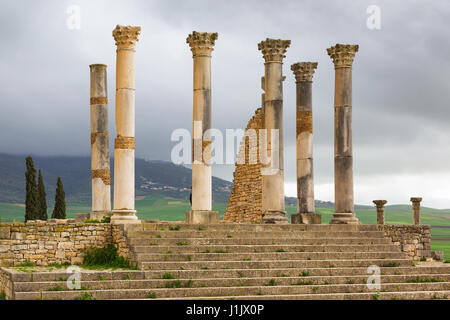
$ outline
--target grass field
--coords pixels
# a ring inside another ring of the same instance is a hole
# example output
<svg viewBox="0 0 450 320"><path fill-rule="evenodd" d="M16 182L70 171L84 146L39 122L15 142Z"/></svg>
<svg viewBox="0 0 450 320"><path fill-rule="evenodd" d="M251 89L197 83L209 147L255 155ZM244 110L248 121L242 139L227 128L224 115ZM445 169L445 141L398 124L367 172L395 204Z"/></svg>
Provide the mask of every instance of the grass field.
<svg viewBox="0 0 450 320"><path fill-rule="evenodd" d="M145 220L149 219L169 221L185 221L185 211L190 210L189 202L177 199L147 196L136 199L136 208L138 217ZM412 224L412 218L411 207L406 205L394 205L385 207L386 224ZM421 209L421 223L436 226L450 226L450 210L441 210L423 207ZM450 228L432 228L432 250L444 251L446 259L450 259ZM0 203L0 221L23 221L25 211L24 206L12 204ZM376 224L376 212L375 208L367 207L356 208L356 215L363 224ZM86 213L90 211L90 205L67 204L67 215L70 219L77 213ZM323 208L317 208L316 211L322 213L322 223L328 223L332 217L333 209ZM213 205L213 210L219 211L220 218L222 218L226 208L225 204ZM290 221L290 215L297 211L296 207L288 206L286 208ZM48 213L49 217L51 216L52 208L48 208Z"/></svg>

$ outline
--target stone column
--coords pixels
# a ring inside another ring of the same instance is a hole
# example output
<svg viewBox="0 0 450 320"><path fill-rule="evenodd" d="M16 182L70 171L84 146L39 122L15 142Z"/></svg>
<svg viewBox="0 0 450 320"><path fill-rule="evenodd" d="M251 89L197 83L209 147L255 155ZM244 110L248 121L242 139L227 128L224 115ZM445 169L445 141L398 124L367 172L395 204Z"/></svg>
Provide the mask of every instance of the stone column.
<svg viewBox="0 0 450 320"><path fill-rule="evenodd" d="M384 207L387 202L387 200L373 200L373 202L376 206L377 210L377 224L385 225L385 220Z"/></svg>
<svg viewBox="0 0 450 320"><path fill-rule="evenodd" d="M315 214L313 170L313 153L312 100L312 81L314 73L318 63L316 62L302 62L291 65L291 67L296 79L296 153L297 175L297 203L298 213L291 216L291 224L302 223L309 224L321 222L321 214Z"/></svg>
<svg viewBox="0 0 450 320"><path fill-rule="evenodd" d="M90 219L97 219L101 220L104 216L109 216L111 212L110 167L110 156L108 126L108 110L107 87L107 66L102 64L92 64L90 67L90 117L91 139L91 159L92 181L92 211L90 215Z"/></svg>
<svg viewBox="0 0 450 320"><path fill-rule="evenodd" d="M211 157L211 137L210 133L211 125L211 55L215 42L218 37L217 33L198 32L195 31L187 37L186 41L189 45L193 55L193 135L192 191L192 210L186 213L186 223L218 223L218 211L212 211L212 182L211 165L210 161Z"/></svg>
<svg viewBox="0 0 450 320"><path fill-rule="evenodd" d="M283 85L282 62L287 49L290 45L290 40L270 39L268 38L258 44L258 48L262 53L265 61L264 90L265 91L264 98L264 121L267 138L266 142L263 144L266 149L269 162L262 170L263 179L262 192L262 208L263 212L262 223L287 223L285 207L284 188L284 166L283 143ZM272 135L274 138L272 142Z"/></svg>
<svg viewBox="0 0 450 320"><path fill-rule="evenodd" d="M420 197L413 197L409 200L412 202L413 214L413 224L416 225L420 225L420 203L422 200L422 198Z"/></svg>
<svg viewBox="0 0 450 320"><path fill-rule="evenodd" d="M354 208L353 173L352 142L352 65L354 57L358 49L358 45L349 45L337 44L327 50L329 55L333 61L335 68L335 87L334 108L335 118L334 123L335 135L334 139L335 143L335 166L334 170L335 180L335 210L331 224L359 224L359 220L355 217Z"/></svg>
<svg viewBox="0 0 450 320"><path fill-rule="evenodd" d="M135 65L134 61L135 45L138 40L141 28L133 26L122 26L118 25L113 31L113 36L116 42L117 50L116 73L116 126L117 136L115 140L114 161L114 206L113 215L111 219L111 223L131 223L138 222L135 207Z"/></svg>

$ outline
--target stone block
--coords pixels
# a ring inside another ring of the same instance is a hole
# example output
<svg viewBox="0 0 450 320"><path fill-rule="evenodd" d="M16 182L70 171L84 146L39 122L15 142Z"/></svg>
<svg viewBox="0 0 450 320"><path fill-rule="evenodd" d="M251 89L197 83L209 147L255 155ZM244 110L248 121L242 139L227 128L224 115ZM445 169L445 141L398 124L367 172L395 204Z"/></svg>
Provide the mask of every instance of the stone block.
<svg viewBox="0 0 450 320"><path fill-rule="evenodd" d="M64 259L65 257L65 251L61 250L57 250L55 254L55 257L58 259Z"/></svg>
<svg viewBox="0 0 450 320"><path fill-rule="evenodd" d="M12 232L11 235L11 239L14 240L22 240L26 238L26 234L24 233L16 232Z"/></svg>
<svg viewBox="0 0 450 320"><path fill-rule="evenodd" d="M265 211L262 217L262 223L267 224L287 224L288 222L286 215L287 215L286 211Z"/></svg>
<svg viewBox="0 0 450 320"><path fill-rule="evenodd" d="M72 265L77 264L82 264L84 259L82 258L84 257L72 257L71 259L71 263Z"/></svg>
<svg viewBox="0 0 450 320"><path fill-rule="evenodd" d="M443 251L432 251L431 254L432 258L437 261L443 261L444 259L444 255Z"/></svg>
<svg viewBox="0 0 450 320"><path fill-rule="evenodd" d="M11 234L10 233L10 227L0 227L0 239L10 239Z"/></svg>
<svg viewBox="0 0 450 320"><path fill-rule="evenodd" d="M74 247L74 243L72 242L60 242L58 245L58 249L73 249Z"/></svg>
<svg viewBox="0 0 450 320"><path fill-rule="evenodd" d="M214 224L219 223L219 215L218 211L202 210L192 210L186 212L186 223L191 224Z"/></svg>
<svg viewBox="0 0 450 320"><path fill-rule="evenodd" d="M295 214L291 215L291 224L321 224L321 214L313 213L297 213L299 214Z"/></svg>

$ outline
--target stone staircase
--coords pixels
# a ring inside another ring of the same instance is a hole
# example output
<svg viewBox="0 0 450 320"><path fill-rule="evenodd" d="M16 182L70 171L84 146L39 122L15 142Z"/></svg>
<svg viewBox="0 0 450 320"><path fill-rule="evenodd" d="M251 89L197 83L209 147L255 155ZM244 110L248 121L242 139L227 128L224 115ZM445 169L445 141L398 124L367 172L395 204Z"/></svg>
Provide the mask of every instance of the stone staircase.
<svg viewBox="0 0 450 320"><path fill-rule="evenodd" d="M128 241L134 259L140 270L118 271L83 271L81 278L82 290L68 291L63 289L68 274L64 272L12 273L15 299L73 299L86 295L102 299L321 299L446 299L450 294L450 265L440 264L418 266L384 235L377 225L254 225L246 224L187 225L182 223L145 223L139 226L127 226ZM368 274L367 269L371 264L381 267L381 290L370 290L367 285Z"/></svg>

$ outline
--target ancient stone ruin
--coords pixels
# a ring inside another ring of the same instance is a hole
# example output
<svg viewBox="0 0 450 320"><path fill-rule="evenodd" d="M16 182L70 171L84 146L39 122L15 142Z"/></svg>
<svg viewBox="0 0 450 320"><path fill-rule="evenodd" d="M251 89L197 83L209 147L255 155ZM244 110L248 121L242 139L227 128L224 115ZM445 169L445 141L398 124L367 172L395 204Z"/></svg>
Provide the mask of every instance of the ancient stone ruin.
<svg viewBox="0 0 450 320"><path fill-rule="evenodd" d="M435 261L443 259L442 252L431 252L431 226L420 224L420 198L413 196L413 225L386 225L384 210L387 200L374 200L377 210L377 224L364 225L355 217L353 197L352 118L352 63L359 46L338 44L327 50L335 67L334 129L335 157L335 210L330 224L321 224L321 216L315 212L314 200L312 79L318 62L298 62L291 66L296 82L297 211L288 225L284 201L283 102L283 59L291 41L268 38L257 45L263 54L265 70L261 83L263 92L261 105L249 121L237 157L233 187L223 220L219 224L218 212L212 210L211 136L208 131L212 126L211 75L211 56L218 33L193 32L186 38L193 56L193 122L192 209L186 213L186 222L138 221L135 208L135 98L134 53L141 27L117 26L112 33L117 45L116 76L116 136L114 146L114 206L110 205L110 172L106 67L103 63L90 65L90 81L92 200L91 219L111 217L111 224L92 221L59 220L0 223L0 297L7 299L81 299L86 295L95 299L302 299L312 300L373 299L446 299L450 293L450 266ZM73 274L61 264L82 264L88 248L104 248L112 243L119 255L131 264L124 270L97 270L83 269L80 273L83 285L76 290L64 286ZM368 280L372 273L380 277L380 286L374 288ZM423 260L428 264L416 267Z"/></svg>
<svg viewBox="0 0 450 320"><path fill-rule="evenodd" d="M253 134L248 134L241 142L233 176L233 186L224 216L223 222L248 223L261 223L263 214L262 205L262 177L261 173L262 165L260 159L257 155L259 155L259 130L264 128L264 114L262 108L258 108L255 112L254 116L249 120L245 132L253 132ZM252 154L257 159L249 159Z"/></svg>

